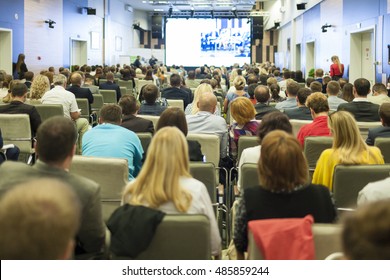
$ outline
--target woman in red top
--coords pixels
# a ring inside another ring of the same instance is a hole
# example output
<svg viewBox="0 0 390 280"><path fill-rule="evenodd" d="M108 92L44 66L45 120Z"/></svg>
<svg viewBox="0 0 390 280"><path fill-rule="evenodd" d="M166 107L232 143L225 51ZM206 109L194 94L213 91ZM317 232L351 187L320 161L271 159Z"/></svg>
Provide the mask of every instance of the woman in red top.
<svg viewBox="0 0 390 280"><path fill-rule="evenodd" d="M330 75L332 78L332 79L337 81L338 80L341 78L342 78L344 70L344 65L340 63L340 61L338 56L335 55L331 57L331 59L333 63L330 67Z"/></svg>

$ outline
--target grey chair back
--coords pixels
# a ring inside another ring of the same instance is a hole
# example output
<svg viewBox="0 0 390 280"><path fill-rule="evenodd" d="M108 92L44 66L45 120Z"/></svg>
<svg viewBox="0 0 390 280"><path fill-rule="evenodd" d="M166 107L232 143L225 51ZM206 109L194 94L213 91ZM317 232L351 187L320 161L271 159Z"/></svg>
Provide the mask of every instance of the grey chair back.
<svg viewBox="0 0 390 280"><path fill-rule="evenodd" d="M304 153L307 159L309 167L309 169L315 169L318 160L322 152L326 149L331 148L333 143L333 138L331 137L319 136L313 136L311 137L306 137L305 140L304 149Z"/></svg>
<svg viewBox="0 0 390 280"><path fill-rule="evenodd" d="M99 89L99 92L103 97L104 104L116 104L117 102L116 91L114 90L105 90Z"/></svg>
<svg viewBox="0 0 390 280"><path fill-rule="evenodd" d="M390 171L390 164L386 164L384 165L337 165L335 168L333 178L333 191L335 202L336 208L356 208L358 194L368 183L373 182L384 179L389 177Z"/></svg>
<svg viewBox="0 0 390 280"><path fill-rule="evenodd" d="M92 110L93 111L99 112L101 108L104 104L103 96L100 94L93 94L94 100L95 101L91 104Z"/></svg>
<svg viewBox="0 0 390 280"><path fill-rule="evenodd" d="M246 163L241 166L240 174L241 178L241 188L244 189L250 187L258 186L260 185L258 172L257 171L257 164L253 163Z"/></svg>
<svg viewBox="0 0 390 280"><path fill-rule="evenodd" d="M64 116L63 106L59 104L34 104L34 106L37 110L41 118L42 122L51 117L56 116Z"/></svg>
<svg viewBox="0 0 390 280"><path fill-rule="evenodd" d="M136 133L139 138L141 142L142 147L144 151L145 152L146 152L149 146L152 139L152 134L148 132L140 132Z"/></svg>
<svg viewBox="0 0 390 280"><path fill-rule="evenodd" d="M379 127L383 125L382 124L381 122L356 122L359 128L361 136L362 136L364 140L367 138L368 134L368 130L371 128Z"/></svg>
<svg viewBox="0 0 390 280"><path fill-rule="evenodd" d="M380 137L379 137L375 139L375 146L376 146L380 149L382 154L384 158L385 163L390 163L390 138Z"/></svg>
<svg viewBox="0 0 390 280"><path fill-rule="evenodd" d="M213 164L209 162L204 163L202 162L190 162L190 174L196 179L200 181L205 184L206 187L210 196L210 198L213 204L216 203L217 187L215 177L216 179L216 170L214 164Z"/></svg>
<svg viewBox="0 0 390 280"><path fill-rule="evenodd" d="M258 138L257 136L246 136L242 135L244 136L240 136L238 140L238 156L237 160L238 162L244 149L251 147L253 147L259 145Z"/></svg>

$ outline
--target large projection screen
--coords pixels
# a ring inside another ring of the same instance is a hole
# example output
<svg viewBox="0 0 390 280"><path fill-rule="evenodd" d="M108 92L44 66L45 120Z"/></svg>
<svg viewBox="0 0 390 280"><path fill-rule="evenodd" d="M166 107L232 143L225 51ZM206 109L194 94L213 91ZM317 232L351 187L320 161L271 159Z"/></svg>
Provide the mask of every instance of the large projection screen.
<svg viewBox="0 0 390 280"><path fill-rule="evenodd" d="M191 67L197 67L205 64L217 66L230 66L237 62L240 66L246 63L250 63L251 40L250 25L249 19L241 18L228 19L222 18L209 19L193 18L186 19L180 18L167 18L165 26L165 30L166 50L165 61L167 65L181 65Z"/></svg>

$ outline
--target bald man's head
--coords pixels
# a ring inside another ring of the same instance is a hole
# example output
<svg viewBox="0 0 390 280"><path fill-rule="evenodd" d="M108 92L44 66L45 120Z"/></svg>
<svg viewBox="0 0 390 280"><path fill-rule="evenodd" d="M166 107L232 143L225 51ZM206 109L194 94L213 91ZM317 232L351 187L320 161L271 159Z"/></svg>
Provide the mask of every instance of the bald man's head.
<svg viewBox="0 0 390 280"><path fill-rule="evenodd" d="M217 99L215 95L211 92L204 92L206 93L202 93L199 98L198 105L200 111L205 111L209 112L214 113L217 103Z"/></svg>

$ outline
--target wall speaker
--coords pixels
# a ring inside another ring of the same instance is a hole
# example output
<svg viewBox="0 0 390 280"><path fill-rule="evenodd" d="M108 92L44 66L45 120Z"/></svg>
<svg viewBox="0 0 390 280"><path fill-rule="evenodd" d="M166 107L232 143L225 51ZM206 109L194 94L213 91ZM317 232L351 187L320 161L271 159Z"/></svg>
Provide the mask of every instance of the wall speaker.
<svg viewBox="0 0 390 280"><path fill-rule="evenodd" d="M87 14L90 15L96 15L96 9L91 8L87 8Z"/></svg>
<svg viewBox="0 0 390 280"><path fill-rule="evenodd" d="M163 17L161 16L152 16L152 38L158 39L162 38L163 26L162 27L163 21Z"/></svg>
<svg viewBox="0 0 390 280"><path fill-rule="evenodd" d="M306 3L302 3L300 4L296 4L297 8L297 10L305 10L306 9L305 4L306 6Z"/></svg>
<svg viewBox="0 0 390 280"><path fill-rule="evenodd" d="M263 17L254 17L252 21L252 39L263 39L263 28L264 30L263 21Z"/></svg>

